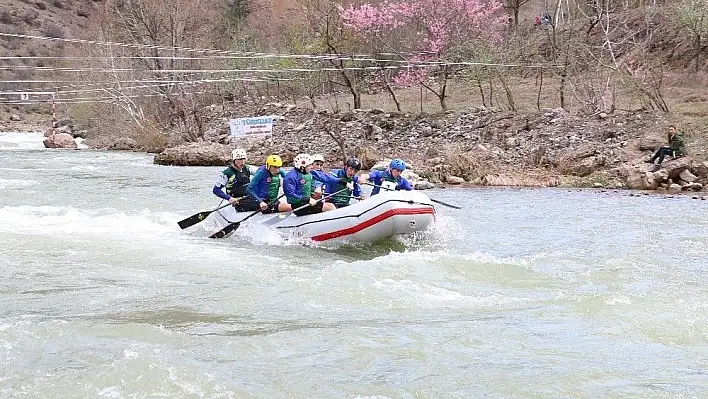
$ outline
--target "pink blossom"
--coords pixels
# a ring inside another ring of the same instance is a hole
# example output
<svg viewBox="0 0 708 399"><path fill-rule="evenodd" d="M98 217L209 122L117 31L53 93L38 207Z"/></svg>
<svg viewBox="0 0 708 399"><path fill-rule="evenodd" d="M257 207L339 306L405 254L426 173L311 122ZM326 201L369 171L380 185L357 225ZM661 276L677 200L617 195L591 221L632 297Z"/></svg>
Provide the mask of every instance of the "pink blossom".
<svg viewBox="0 0 708 399"><path fill-rule="evenodd" d="M408 60L411 64L408 69L395 75L392 80L397 86L408 86L427 80L427 68L414 67L416 62L440 60L453 45L473 40L498 41L504 32L505 19L501 12L502 6L500 0L405 0L391 1L387 0L374 5L367 3L356 6L351 5L341 11L345 26L364 38L377 38L392 45L396 44L396 50L411 54Z"/></svg>

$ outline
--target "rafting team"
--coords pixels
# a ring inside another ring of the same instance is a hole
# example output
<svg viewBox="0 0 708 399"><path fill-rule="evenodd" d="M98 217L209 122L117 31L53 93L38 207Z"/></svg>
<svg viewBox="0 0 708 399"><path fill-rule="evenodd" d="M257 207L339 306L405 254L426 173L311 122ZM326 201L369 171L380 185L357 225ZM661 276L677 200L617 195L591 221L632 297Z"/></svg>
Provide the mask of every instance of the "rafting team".
<svg viewBox="0 0 708 399"><path fill-rule="evenodd" d="M220 175L212 191L218 197L229 202L238 212L259 211L266 213L294 211L296 215L300 216L328 211L347 206L351 198L364 199L361 188L360 182L374 186L370 195L377 195L381 188L392 190L413 190L411 183L400 174L406 169L405 162L400 159L393 159L386 170L357 175L363 166L358 158L348 158L341 169L333 169L328 173L323 170L325 161L323 155L298 154L293 161L293 169L286 174L281 168L284 163L279 155L270 155L266 158L265 165L259 167L252 176L249 168L245 163L247 155L244 149L234 149L232 153L232 161ZM281 202L279 195L281 184L287 202Z"/></svg>

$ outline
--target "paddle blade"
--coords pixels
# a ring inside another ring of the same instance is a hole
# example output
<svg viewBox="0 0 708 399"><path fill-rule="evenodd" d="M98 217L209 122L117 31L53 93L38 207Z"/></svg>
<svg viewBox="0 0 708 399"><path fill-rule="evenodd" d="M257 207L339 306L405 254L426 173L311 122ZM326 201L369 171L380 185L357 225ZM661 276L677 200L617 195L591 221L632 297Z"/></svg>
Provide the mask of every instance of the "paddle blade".
<svg viewBox="0 0 708 399"><path fill-rule="evenodd" d="M442 201L430 198L431 201L454 209L462 209L462 207L446 203Z"/></svg>
<svg viewBox="0 0 708 399"><path fill-rule="evenodd" d="M240 222L236 222L228 225L221 230L208 237L210 238L222 238L229 234L240 226Z"/></svg>
<svg viewBox="0 0 708 399"><path fill-rule="evenodd" d="M178 222L179 228L183 229L187 228L199 223L209 216L212 211L204 211L191 216L185 219Z"/></svg>

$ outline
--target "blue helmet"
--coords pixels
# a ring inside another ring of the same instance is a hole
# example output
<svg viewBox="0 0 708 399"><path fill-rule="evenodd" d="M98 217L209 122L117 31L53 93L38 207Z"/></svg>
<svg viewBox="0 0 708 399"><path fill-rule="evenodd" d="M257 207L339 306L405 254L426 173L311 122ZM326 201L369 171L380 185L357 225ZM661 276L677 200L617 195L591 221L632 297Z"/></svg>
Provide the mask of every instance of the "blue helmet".
<svg viewBox="0 0 708 399"><path fill-rule="evenodd" d="M390 163L389 167L392 169L396 169L401 171L401 172L405 170L406 168L405 163L403 160L399 159L393 159Z"/></svg>

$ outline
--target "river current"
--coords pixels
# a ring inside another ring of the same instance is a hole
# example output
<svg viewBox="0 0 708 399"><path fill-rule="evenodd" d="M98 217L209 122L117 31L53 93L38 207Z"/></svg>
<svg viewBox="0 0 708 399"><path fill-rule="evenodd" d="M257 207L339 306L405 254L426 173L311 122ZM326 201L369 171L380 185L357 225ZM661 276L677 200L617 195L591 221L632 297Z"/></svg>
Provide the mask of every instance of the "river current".
<svg viewBox="0 0 708 399"><path fill-rule="evenodd" d="M225 241L206 238L215 229L208 221L182 232L175 222L199 211L211 209L220 202L210 192L220 168L153 166L149 154L42 148L40 134L0 132L0 397L10 398L530 398L708 398L708 202L684 196L630 196L628 191L548 189L435 189L427 192L431 197L462 206L463 210L440 207L433 230L372 245L320 246L289 239L245 225Z"/></svg>

